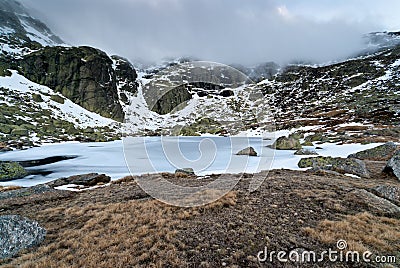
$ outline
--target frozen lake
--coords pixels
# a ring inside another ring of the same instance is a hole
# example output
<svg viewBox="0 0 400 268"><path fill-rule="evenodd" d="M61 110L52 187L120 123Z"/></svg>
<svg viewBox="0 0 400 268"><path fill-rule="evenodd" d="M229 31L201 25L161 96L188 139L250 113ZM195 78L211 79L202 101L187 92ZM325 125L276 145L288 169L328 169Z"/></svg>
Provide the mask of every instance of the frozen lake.
<svg viewBox="0 0 400 268"><path fill-rule="evenodd" d="M253 173L265 170L286 168L287 169L298 169L297 164L300 158L305 156L295 156L292 150L285 151L273 150L265 146L272 144L274 140L265 140L258 138L198 137L146 137L144 138L127 138L122 141L118 141L103 143L66 143L47 145L26 150L0 153L0 161L22 161L40 159L56 156L76 156L76 158L41 166L27 168L28 171L50 173L46 175L31 175L23 179L0 183L0 185L10 185L31 186L46 182L63 177L94 172L107 174L115 180L131 174L137 175L149 173L168 172L173 172L178 168L193 168L197 175L201 175L225 173L239 173L244 172ZM353 153L380 145L376 144L361 145L357 144L345 145L323 144L318 146L322 148L316 151L322 156L345 157ZM260 157L239 156L235 153L249 146L253 146Z"/></svg>

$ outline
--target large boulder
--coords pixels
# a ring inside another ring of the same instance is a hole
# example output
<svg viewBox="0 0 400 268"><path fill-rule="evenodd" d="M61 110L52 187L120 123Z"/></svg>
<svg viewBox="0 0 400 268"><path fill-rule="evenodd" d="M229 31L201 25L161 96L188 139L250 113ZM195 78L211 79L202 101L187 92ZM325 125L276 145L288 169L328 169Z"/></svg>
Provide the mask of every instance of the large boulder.
<svg viewBox="0 0 400 268"><path fill-rule="evenodd" d="M299 139L297 139L292 137L288 137L282 136L284 137L279 137L271 147L276 149L279 150L297 150L302 148Z"/></svg>
<svg viewBox="0 0 400 268"><path fill-rule="evenodd" d="M392 185L381 185L374 187L372 190L375 194L379 196L389 200L397 204L400 204L400 187Z"/></svg>
<svg viewBox="0 0 400 268"><path fill-rule="evenodd" d="M28 172L19 164L15 162L0 162L0 181L8 181L18 179L20 179L28 175Z"/></svg>
<svg viewBox="0 0 400 268"><path fill-rule="evenodd" d="M0 259L10 258L16 255L21 250L37 246L41 244L44 239L46 234L46 230L44 228L40 227L38 223L22 217L17 215L7 215L3 216L0 216Z"/></svg>
<svg viewBox="0 0 400 268"><path fill-rule="evenodd" d="M71 184L87 186L87 187L94 186L100 183L109 183L112 179L104 174L92 173L88 173L90 174L76 175L65 178L61 178L47 183L48 186L53 187L57 187Z"/></svg>
<svg viewBox="0 0 400 268"><path fill-rule="evenodd" d="M397 148L396 144L392 142L389 142L382 145L373 148L358 152L354 154L349 155L348 158L355 158L363 160L375 160L377 161L388 160L392 157L395 152Z"/></svg>
<svg viewBox="0 0 400 268"><path fill-rule="evenodd" d="M311 168L316 171L319 170L328 170L337 172L343 174L352 174L361 177L369 178L369 173L366 167L364 162L358 159L348 158L319 157L313 157L309 158L304 158L299 161L298 166L301 168Z"/></svg>
<svg viewBox="0 0 400 268"><path fill-rule="evenodd" d="M400 181L400 150L398 150L388 162L385 168L384 167L384 172L394 176L398 178Z"/></svg>
<svg viewBox="0 0 400 268"><path fill-rule="evenodd" d="M254 148L252 147L248 147L244 149L239 151L236 155L243 155L252 156L256 156L258 155Z"/></svg>
<svg viewBox="0 0 400 268"><path fill-rule="evenodd" d="M380 215L392 217L400 217L400 207L387 200L376 195L363 189L356 189L350 192L349 192L348 196L353 200L355 199L362 204L367 207L368 211L379 214Z"/></svg>

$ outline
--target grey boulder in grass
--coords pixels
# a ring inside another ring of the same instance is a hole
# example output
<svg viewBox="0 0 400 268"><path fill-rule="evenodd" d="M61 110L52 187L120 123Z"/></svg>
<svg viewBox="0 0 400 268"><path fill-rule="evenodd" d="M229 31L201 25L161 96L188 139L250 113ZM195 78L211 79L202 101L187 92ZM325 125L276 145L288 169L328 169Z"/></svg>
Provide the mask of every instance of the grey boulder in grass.
<svg viewBox="0 0 400 268"><path fill-rule="evenodd" d="M37 246L41 244L44 239L46 234L46 230L44 228L40 227L38 223L22 217L17 215L4 215L0 217L0 259L10 258L18 254L21 250Z"/></svg>

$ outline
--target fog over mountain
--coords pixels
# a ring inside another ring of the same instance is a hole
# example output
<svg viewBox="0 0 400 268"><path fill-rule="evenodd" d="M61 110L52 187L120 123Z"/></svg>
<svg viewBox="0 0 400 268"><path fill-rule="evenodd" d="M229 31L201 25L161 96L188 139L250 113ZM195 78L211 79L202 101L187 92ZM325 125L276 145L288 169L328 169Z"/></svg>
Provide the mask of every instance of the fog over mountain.
<svg viewBox="0 0 400 268"><path fill-rule="evenodd" d="M23 4L33 11L35 15L48 24L50 28L67 42L74 45L89 45L101 48L109 53L123 55L133 61L141 60L157 62L168 57L192 56L201 59L226 63L238 63L248 65L269 61L284 63L295 60L321 62L343 59L356 53L365 46L362 36L368 32L400 29L400 22L395 11L400 9L400 2L396 0L373 1L347 0L332 1L322 0L300 1L254 0L250 1L238 0L198 0L194 1L180 0L73 0L66 1L56 0L22 0Z"/></svg>

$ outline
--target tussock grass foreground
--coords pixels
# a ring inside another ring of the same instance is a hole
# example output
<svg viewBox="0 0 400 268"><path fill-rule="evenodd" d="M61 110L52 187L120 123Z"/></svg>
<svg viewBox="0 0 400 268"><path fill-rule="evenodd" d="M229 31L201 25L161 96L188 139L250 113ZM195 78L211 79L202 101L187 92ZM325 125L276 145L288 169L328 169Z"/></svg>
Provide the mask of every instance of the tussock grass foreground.
<svg viewBox="0 0 400 268"><path fill-rule="evenodd" d="M367 249L379 255L391 255L400 253L400 215L372 209L371 200L358 195L360 189L367 191L379 185L389 185L400 187L399 181L380 176L384 163L372 162L368 164L372 171L373 179L356 179L338 175L282 170L271 171L259 190L250 193L247 188L252 178L245 174L234 190L212 204L195 208L180 208L167 205L152 199L137 185L135 177L126 177L107 186L88 191L78 192L57 191L0 200L0 215L17 214L39 222L47 231L46 240L38 247L24 251L14 258L0 263L5 267L152 267L298 267L297 263L260 263L257 259L257 253L267 247L271 251L289 251L300 248L320 252L336 246L336 242L341 239L347 240L350 249L363 251ZM173 174L161 174L177 183L194 185L214 180L213 176L207 179L178 178ZM301 267L354 267L345 263L321 263L301 264ZM361 264L356 267L376 267ZM216 192L206 192L212 196Z"/></svg>
<svg viewBox="0 0 400 268"><path fill-rule="evenodd" d="M368 251L375 252L400 252L400 220L391 218L375 216L367 212L352 215L348 215L343 219L338 221L324 220L320 222L316 228L305 228L305 230L308 234L326 244L334 244L339 240L343 239L347 241L348 245L348 250L362 252Z"/></svg>
<svg viewBox="0 0 400 268"><path fill-rule="evenodd" d="M180 222L208 210L215 210L225 206L234 205L236 201L236 192L231 192L216 202L200 208L186 209L169 206L154 200L132 201L109 204L96 204L81 206L75 206L68 208L62 206L48 209L42 212L50 219L62 216L65 220L63 226L49 224L45 226L48 230L48 237L45 245L38 248L36 252L25 254L4 266L8 267L58 267L140 267L144 266L159 267L171 266L176 267L186 266L186 263L178 258L177 253L181 243L175 239L176 229ZM76 228L68 228L69 223Z"/></svg>

